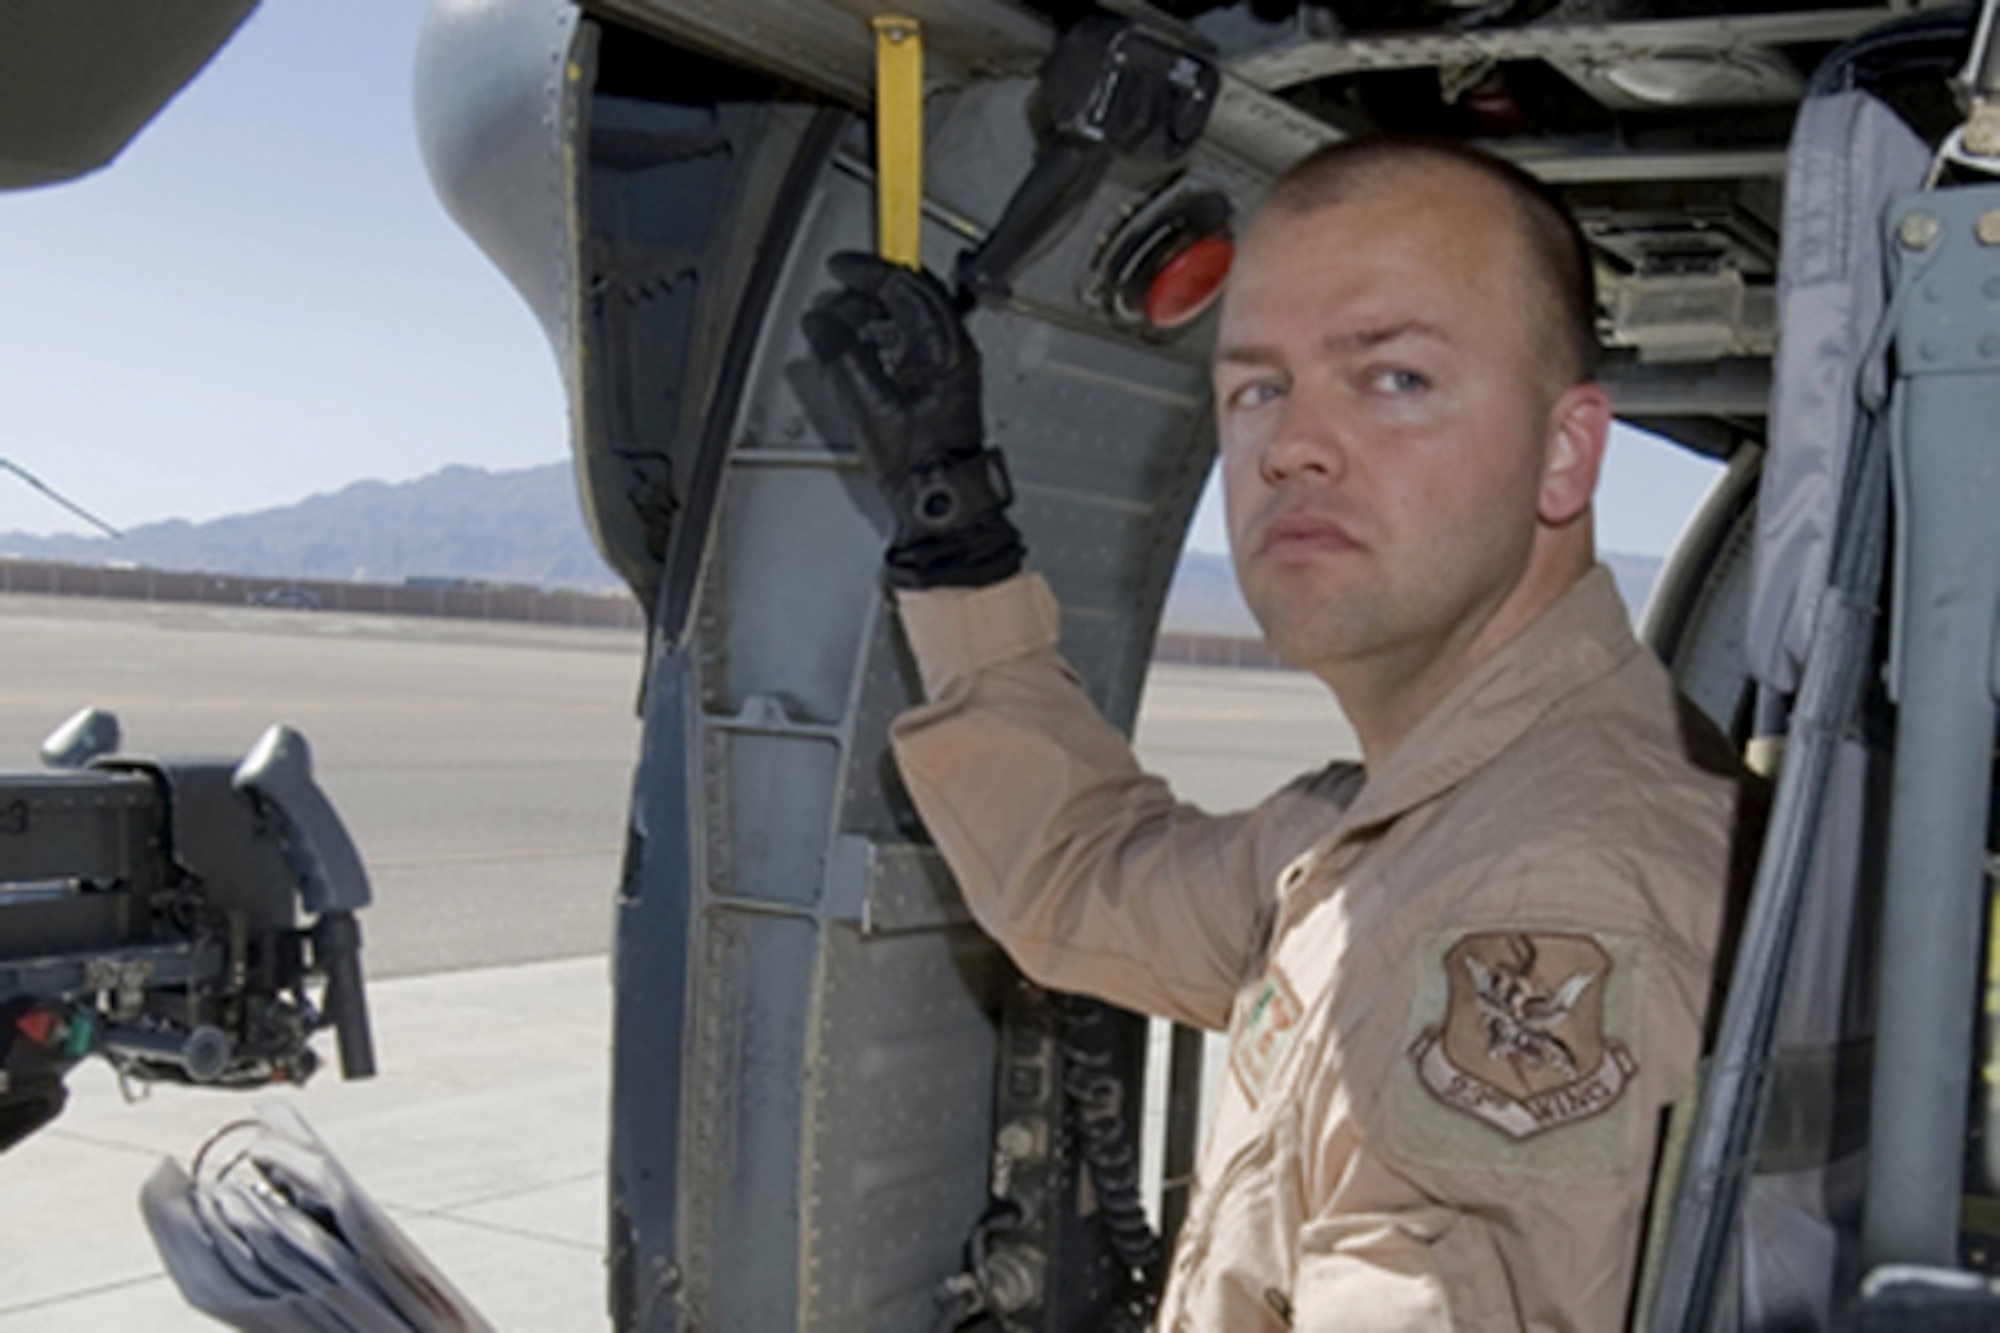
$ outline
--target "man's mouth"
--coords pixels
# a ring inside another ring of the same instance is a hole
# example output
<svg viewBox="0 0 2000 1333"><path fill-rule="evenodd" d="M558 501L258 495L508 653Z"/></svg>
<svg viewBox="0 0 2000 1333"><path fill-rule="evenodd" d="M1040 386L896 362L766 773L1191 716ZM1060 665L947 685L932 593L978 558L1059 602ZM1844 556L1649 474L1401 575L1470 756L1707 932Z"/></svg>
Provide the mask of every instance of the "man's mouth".
<svg viewBox="0 0 2000 1333"><path fill-rule="evenodd" d="M1322 554L1334 554L1358 549L1359 545L1344 525L1328 517L1306 513L1280 514L1264 527L1257 546L1257 554L1260 559L1305 558Z"/></svg>

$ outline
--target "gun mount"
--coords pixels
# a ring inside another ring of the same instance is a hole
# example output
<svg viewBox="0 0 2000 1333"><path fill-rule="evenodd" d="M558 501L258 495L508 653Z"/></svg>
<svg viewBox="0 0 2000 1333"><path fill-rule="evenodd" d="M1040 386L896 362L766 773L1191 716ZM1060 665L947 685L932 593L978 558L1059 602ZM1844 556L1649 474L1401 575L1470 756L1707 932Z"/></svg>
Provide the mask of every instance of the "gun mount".
<svg viewBox="0 0 2000 1333"><path fill-rule="evenodd" d="M306 741L290 728L271 727L244 760L154 759L120 754L116 719L88 709L63 725L43 747L44 771L0 773L0 1152L56 1118L65 1103L64 1075L87 1056L102 1055L127 1079L238 1087L306 1081L320 1064L309 1038L319 1028L334 1027L344 1076L359 1079L375 1072L355 914L371 900L367 879L351 839L313 779Z"/></svg>

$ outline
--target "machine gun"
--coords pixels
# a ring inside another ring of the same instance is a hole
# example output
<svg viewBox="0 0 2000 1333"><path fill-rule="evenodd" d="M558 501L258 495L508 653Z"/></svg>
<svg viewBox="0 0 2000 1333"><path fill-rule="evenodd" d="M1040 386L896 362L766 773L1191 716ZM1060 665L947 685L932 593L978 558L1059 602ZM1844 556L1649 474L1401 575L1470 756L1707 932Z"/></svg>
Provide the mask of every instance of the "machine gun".
<svg viewBox="0 0 2000 1333"><path fill-rule="evenodd" d="M375 1072L355 913L370 901L369 883L354 844L312 776L309 746L297 731L274 725L241 761L146 758L119 754L119 727L110 713L85 709L60 727L43 746L41 772L0 773L0 1152L56 1118L67 1099L62 1079L84 1057L102 1055L127 1079L241 1088L307 1080L320 1063L308 1040L317 1029L334 1027L343 1076L360 1079Z"/></svg>

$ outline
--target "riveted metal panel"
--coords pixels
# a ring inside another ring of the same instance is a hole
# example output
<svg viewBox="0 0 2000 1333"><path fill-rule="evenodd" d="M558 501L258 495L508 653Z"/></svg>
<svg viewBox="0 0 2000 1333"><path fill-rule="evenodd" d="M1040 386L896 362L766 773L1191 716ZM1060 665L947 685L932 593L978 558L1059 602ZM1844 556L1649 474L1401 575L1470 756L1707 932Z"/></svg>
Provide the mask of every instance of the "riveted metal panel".
<svg viewBox="0 0 2000 1333"><path fill-rule="evenodd" d="M815 1329L925 1329L935 1317L934 1289L962 1260L959 1250L988 1202L983 1167L990 1149L991 1123L965 1108L992 1106L999 989L1013 973L996 946L972 929L867 935L844 925L828 931L813 1083L803 1327Z"/></svg>
<svg viewBox="0 0 2000 1333"><path fill-rule="evenodd" d="M775 1329L796 1326L800 1194L805 1087L800 1072L807 1068L810 1000L820 939L818 926L808 918L714 909L703 924L697 974L689 1085L682 1093L692 1110L683 1168L687 1302L692 1325L720 1329Z"/></svg>
<svg viewBox="0 0 2000 1333"><path fill-rule="evenodd" d="M708 737L709 844L722 852L710 861L710 887L716 894L810 907L817 901L823 876L827 829L838 776L839 750L835 744L817 736L716 730Z"/></svg>
<svg viewBox="0 0 2000 1333"><path fill-rule="evenodd" d="M838 722L847 711L851 677L878 594L880 539L872 511L880 505L865 477L825 456L817 463L776 467L737 462L731 469L723 492L721 525L708 591L729 608L755 606L756 615L726 615L713 627L723 655L708 706L732 714L756 694L778 700L794 722L825 725Z"/></svg>
<svg viewBox="0 0 2000 1333"><path fill-rule="evenodd" d="M923 841L922 823L912 806L888 745L888 729L893 718L921 693L918 673L897 624L892 604L885 601L873 622L864 662L855 684L849 757L849 775L842 794L840 827L848 833L888 841Z"/></svg>
<svg viewBox="0 0 2000 1333"><path fill-rule="evenodd" d="M940 854L930 845L908 842L884 842L850 834L841 837L835 846L828 884L829 911L837 921L858 925L864 936L969 924L970 914Z"/></svg>

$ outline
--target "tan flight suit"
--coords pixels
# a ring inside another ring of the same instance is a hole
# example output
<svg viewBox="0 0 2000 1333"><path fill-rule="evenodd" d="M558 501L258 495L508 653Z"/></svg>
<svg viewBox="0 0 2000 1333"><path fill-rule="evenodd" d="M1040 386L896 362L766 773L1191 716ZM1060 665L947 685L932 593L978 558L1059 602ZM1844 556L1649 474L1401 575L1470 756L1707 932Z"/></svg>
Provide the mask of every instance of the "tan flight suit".
<svg viewBox="0 0 2000 1333"><path fill-rule="evenodd" d="M899 718L892 733L904 780L982 924L1037 981L1231 1034L1230 1062L1158 1323L1169 1330L1613 1330L1626 1318L1662 1109L1681 1090L1698 1055L1728 864L1736 781L1727 749L1689 759L1667 674L1634 640L1610 577L1600 568L1439 704L1372 775L1344 763L1298 780L1248 813L1217 817L1177 803L1094 710L1055 651L1059 613L1044 581L1029 574L986 589L901 593L900 610L930 701Z"/></svg>

